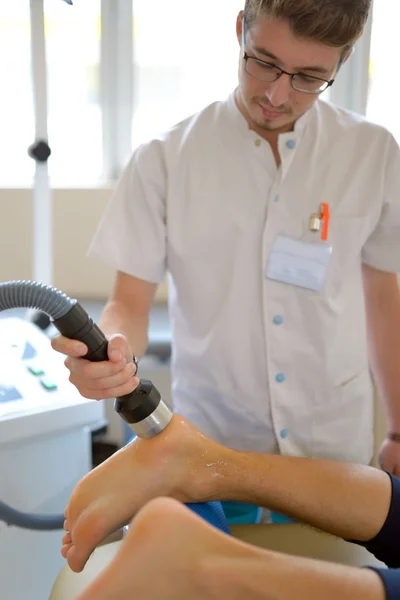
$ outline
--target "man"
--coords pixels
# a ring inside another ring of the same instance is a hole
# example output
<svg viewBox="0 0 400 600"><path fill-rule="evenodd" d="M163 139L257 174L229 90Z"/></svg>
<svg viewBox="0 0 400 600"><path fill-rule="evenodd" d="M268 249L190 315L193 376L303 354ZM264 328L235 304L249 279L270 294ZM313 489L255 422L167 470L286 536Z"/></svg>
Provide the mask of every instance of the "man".
<svg viewBox="0 0 400 600"><path fill-rule="evenodd" d="M62 553L74 571L81 571L90 555L102 538L129 521L140 510L114 560L78 600L129 600L136 597L146 600L212 599L287 600L294 597L299 600L383 600L400 598L400 479L371 467L330 461L235 451L217 444L204 436L182 417L175 414L167 428L152 439L136 439L86 476L76 487L67 508ZM200 502L214 499L247 501L281 511L315 527L365 546L391 569L362 569L279 554L252 547L216 530L183 507L165 499L151 500L161 496L170 496L182 502Z"/></svg>
<svg viewBox="0 0 400 600"><path fill-rule="evenodd" d="M110 340L109 362L90 364L82 360L86 347L58 337L53 348L70 355L66 363L71 372L71 380L85 397L100 399L122 395L133 389L135 369L131 354L141 356L146 350L148 315L158 284L170 275L170 314L173 338L173 408L215 441L240 450L335 459L369 464L373 450L373 410L371 368L386 409L388 433L380 455L383 468L400 475L400 377L400 298L395 273L400 270L400 151L392 136L382 128L319 99L322 91L333 85L338 69L348 57L367 20L371 0L248 0L237 20L237 36L240 46L238 89L225 101L215 103L136 150L108 207L91 251L117 269L115 288L99 324Z"/></svg>

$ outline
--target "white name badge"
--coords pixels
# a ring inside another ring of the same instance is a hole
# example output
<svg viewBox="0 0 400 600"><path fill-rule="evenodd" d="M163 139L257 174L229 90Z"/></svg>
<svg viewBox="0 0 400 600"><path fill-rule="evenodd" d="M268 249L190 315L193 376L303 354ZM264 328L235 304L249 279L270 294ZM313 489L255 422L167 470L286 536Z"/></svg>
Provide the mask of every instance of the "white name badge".
<svg viewBox="0 0 400 600"><path fill-rule="evenodd" d="M296 240L283 236L278 236L273 245L268 261L266 269L266 276L270 279L298 286L316 291L321 291L324 286L329 265L332 253L332 247L321 243L312 243Z"/></svg>

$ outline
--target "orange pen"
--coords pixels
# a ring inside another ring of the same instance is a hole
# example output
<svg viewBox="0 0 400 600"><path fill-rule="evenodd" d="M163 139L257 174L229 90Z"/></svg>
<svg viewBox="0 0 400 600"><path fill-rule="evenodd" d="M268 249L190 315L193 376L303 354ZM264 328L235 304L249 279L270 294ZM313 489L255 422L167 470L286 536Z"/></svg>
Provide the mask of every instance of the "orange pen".
<svg viewBox="0 0 400 600"><path fill-rule="evenodd" d="M321 238L322 241L327 241L329 232L330 211L328 203L321 203L321 208L320 217L322 221Z"/></svg>

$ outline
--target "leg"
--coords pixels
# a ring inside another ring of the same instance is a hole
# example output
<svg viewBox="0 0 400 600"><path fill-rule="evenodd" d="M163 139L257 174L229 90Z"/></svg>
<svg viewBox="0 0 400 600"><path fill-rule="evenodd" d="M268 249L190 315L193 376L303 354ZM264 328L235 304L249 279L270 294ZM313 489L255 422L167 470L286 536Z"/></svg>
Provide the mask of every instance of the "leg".
<svg viewBox="0 0 400 600"><path fill-rule="evenodd" d="M231 600L254 599L289 600L293 598L300 600L337 600L383 600L385 596L381 578L372 571L335 564L274 553L245 544L217 530L177 501L166 498L159 498L148 503L136 516L116 556L106 568L76 600L179 600L220 600L225 597Z"/></svg>

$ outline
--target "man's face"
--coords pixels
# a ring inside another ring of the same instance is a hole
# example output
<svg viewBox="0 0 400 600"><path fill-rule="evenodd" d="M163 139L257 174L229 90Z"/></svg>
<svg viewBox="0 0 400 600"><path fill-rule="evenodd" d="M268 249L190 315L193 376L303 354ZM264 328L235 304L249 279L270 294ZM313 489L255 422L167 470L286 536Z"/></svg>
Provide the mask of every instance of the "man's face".
<svg viewBox="0 0 400 600"><path fill-rule="evenodd" d="M317 94L309 94L293 89L290 76L283 74L275 82L264 82L246 72L243 56L244 50L250 56L277 66L288 72L318 77L329 81L334 78L342 53L342 49L328 46L315 41L295 36L286 20L279 20L262 17L246 29L245 47L242 46L242 31L243 21L241 13L237 21L237 34L241 49L239 68L239 106L252 127L262 131L279 133L292 130L294 122L310 108L317 98Z"/></svg>

